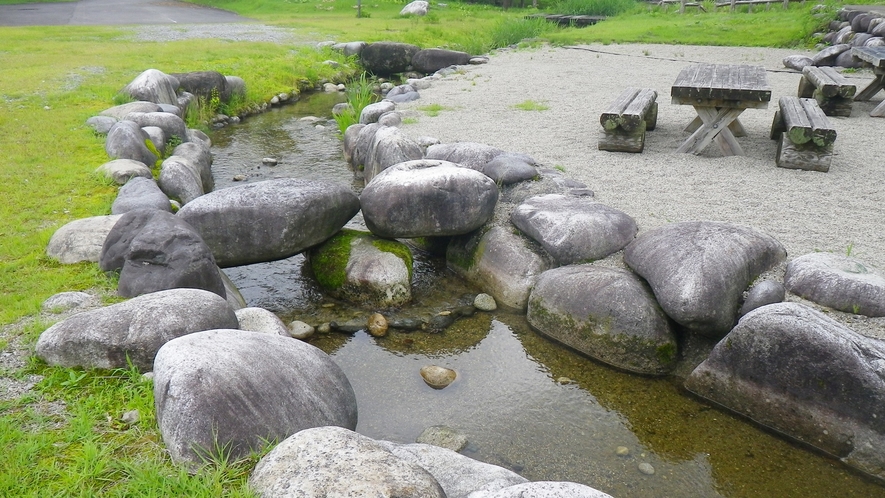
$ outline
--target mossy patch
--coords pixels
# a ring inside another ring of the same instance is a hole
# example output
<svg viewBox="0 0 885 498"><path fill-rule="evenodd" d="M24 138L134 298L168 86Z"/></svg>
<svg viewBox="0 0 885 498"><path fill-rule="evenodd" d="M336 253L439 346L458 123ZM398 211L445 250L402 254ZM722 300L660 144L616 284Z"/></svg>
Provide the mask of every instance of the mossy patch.
<svg viewBox="0 0 885 498"><path fill-rule="evenodd" d="M350 249L353 240L364 235L365 233L349 229L342 229L338 233L315 248L311 250L310 265L316 279L320 286L328 290L334 291L340 289L346 280L346 266L350 256Z"/></svg>

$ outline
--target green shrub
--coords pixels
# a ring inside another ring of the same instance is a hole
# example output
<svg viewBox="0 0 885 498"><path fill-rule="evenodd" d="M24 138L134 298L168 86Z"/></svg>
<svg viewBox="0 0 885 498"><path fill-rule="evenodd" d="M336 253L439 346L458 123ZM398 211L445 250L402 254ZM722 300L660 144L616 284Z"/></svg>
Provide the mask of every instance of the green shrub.
<svg viewBox="0 0 885 498"><path fill-rule="evenodd" d="M358 123L360 114L365 107L376 100L376 96L373 89L374 84L364 71L358 78L348 84L345 91L346 95L346 101L350 106L342 112L338 113L334 116L339 128L339 131L343 134L350 125Z"/></svg>
<svg viewBox="0 0 885 498"><path fill-rule="evenodd" d="M548 32L555 30L556 26L542 18L506 18L495 25L490 32L490 46L485 48L489 50L513 45L525 40L536 38Z"/></svg>

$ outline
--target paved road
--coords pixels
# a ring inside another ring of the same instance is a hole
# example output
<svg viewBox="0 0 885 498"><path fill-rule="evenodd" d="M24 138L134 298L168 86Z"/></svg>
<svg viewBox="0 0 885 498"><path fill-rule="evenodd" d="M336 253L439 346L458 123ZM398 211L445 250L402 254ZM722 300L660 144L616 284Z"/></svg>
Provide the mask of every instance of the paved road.
<svg viewBox="0 0 885 498"><path fill-rule="evenodd" d="M0 5L0 26L99 25L166 24L191 23L226 23L250 21L252 20L227 11L175 1L153 0L80 0L76 2Z"/></svg>

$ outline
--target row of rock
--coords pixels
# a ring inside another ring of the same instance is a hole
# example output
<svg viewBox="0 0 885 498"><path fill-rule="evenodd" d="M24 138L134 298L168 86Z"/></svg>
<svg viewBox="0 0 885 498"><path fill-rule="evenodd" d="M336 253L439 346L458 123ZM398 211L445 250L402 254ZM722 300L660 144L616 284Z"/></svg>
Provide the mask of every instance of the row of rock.
<svg viewBox="0 0 885 498"><path fill-rule="evenodd" d="M859 68L863 66L863 61L853 56L850 49L854 47L867 46L885 46L885 15L865 10L859 10L848 8L843 8L838 13L838 19L830 22L828 26L829 32L816 34L827 46L811 57L800 55L789 56L783 60L786 67L801 71L804 66L836 66L846 68Z"/></svg>

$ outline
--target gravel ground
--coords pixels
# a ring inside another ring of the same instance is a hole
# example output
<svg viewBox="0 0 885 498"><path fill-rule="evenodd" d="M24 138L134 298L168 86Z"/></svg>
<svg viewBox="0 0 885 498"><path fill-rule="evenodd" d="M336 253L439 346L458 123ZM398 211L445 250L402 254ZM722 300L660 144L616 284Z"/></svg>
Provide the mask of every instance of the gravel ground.
<svg viewBox="0 0 885 498"><path fill-rule="evenodd" d="M855 103L851 117L830 117L838 133L832 166L828 173L784 169L775 167L776 143L768 137L778 97L796 94L800 73L784 68L782 58L801 52L780 49L628 44L506 51L493 55L488 65L472 66L435 82L421 93L422 99L398 106L414 123L403 126L408 136L435 136L445 143L462 141L483 143L530 155L543 165L563 169L566 175L589 185L599 201L633 215L642 231L673 222L693 220L721 221L742 224L772 235L786 247L789 259L818 250L850 255L881 271L885 269L885 237L882 233L885 196L878 179L885 178L885 162L881 161L879 144L885 120L867 115L879 100ZM772 106L763 110L748 109L740 118L749 135L738 139L747 155L724 158L714 143L698 156L673 152L689 135L682 130L696 116L693 107L671 104L668 89L681 69L693 62L763 65L772 89ZM659 106L657 129L647 134L644 153L638 154L598 151L599 114L627 85L656 88ZM844 315L841 319L859 331L885 339L885 320ZM871 71L846 74L861 89L872 79ZM530 100L549 107L542 111L522 111L513 106ZM421 109L434 103L444 108L436 117L429 117ZM782 275L783 267L771 273L775 277Z"/></svg>

